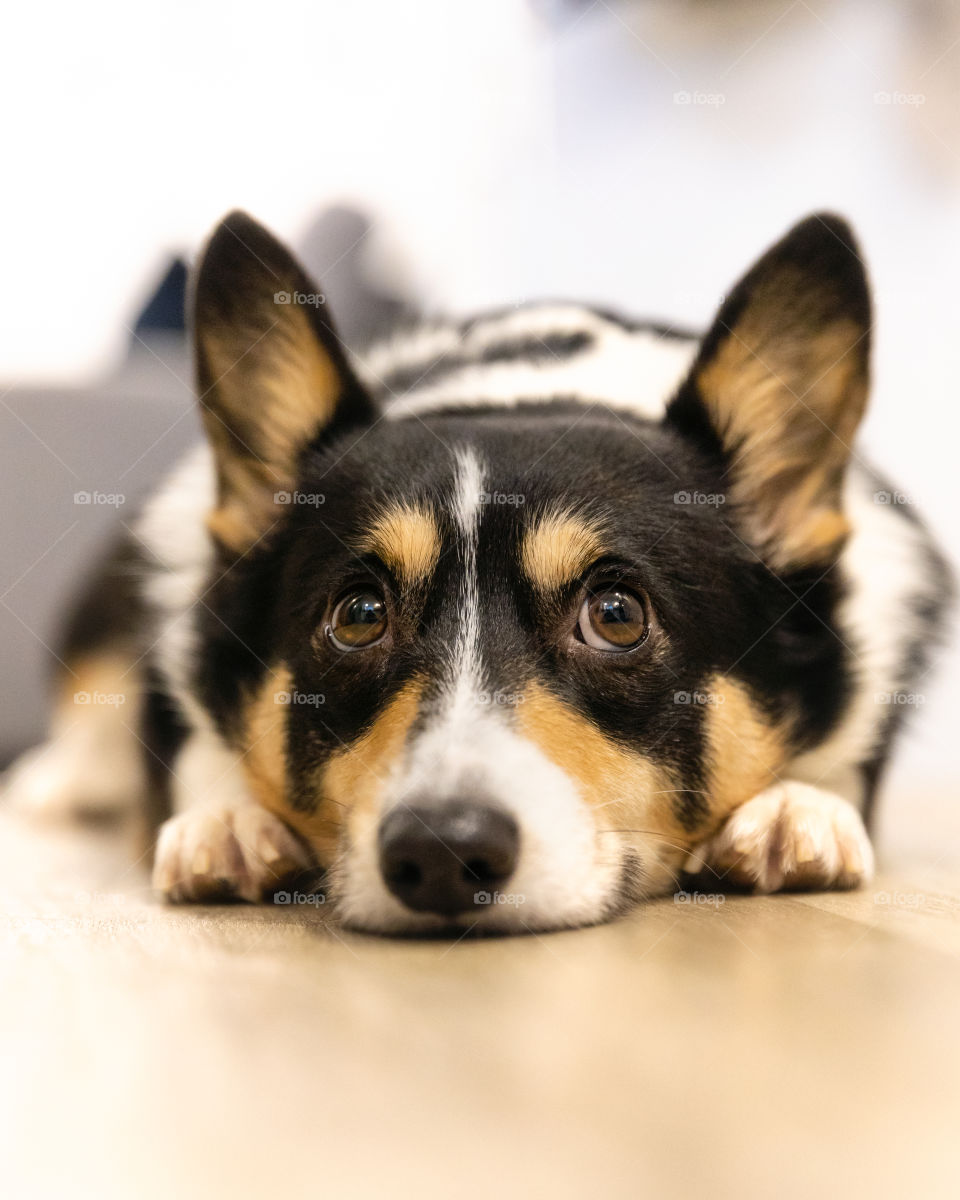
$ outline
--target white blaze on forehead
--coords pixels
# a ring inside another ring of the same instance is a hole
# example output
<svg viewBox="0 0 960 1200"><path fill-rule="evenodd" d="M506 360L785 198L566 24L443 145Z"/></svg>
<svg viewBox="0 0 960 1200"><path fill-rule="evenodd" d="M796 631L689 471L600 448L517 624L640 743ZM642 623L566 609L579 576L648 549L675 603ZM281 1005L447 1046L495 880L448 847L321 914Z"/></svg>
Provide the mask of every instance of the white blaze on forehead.
<svg viewBox="0 0 960 1200"><path fill-rule="evenodd" d="M460 592L460 626L454 649L452 687L449 702L449 717L454 719L463 717L477 705L483 682L479 639L480 635L477 547L484 480L481 462L473 449L463 446L455 452L456 465L452 503L452 513L458 529L461 552L462 576Z"/></svg>
<svg viewBox="0 0 960 1200"><path fill-rule="evenodd" d="M481 463L475 451L469 447L461 447L455 453L456 471L453 504L453 514L461 532L468 543L472 542L474 553L476 548L476 537L479 524L484 479Z"/></svg>

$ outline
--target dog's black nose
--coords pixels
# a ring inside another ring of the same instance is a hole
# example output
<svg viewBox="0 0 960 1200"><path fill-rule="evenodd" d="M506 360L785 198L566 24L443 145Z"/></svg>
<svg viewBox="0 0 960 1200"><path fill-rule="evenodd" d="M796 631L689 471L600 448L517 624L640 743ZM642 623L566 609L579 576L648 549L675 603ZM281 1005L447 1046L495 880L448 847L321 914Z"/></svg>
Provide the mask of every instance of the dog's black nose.
<svg viewBox="0 0 960 1200"><path fill-rule="evenodd" d="M490 894L510 877L516 865L520 838L516 822L503 810L480 803L455 801L428 807L402 806L387 814L379 830L380 869L388 888L407 908L449 916L491 903Z"/></svg>

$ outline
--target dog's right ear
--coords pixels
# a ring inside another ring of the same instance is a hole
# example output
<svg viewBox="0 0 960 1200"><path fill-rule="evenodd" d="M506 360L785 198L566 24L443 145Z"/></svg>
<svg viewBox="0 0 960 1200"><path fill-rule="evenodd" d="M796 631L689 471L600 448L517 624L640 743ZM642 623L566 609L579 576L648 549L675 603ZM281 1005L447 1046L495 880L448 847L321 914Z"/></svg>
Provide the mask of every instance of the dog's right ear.
<svg viewBox="0 0 960 1200"><path fill-rule="evenodd" d="M205 429L215 456L218 490L216 507L207 521L213 535L229 551L242 552L265 534L279 516L277 493L289 493L295 488L299 458L306 447L325 431L340 431L372 422L376 409L353 373L320 292L286 249L266 230L243 212L232 212L218 225L200 259L193 300L193 320L199 400Z"/></svg>
<svg viewBox="0 0 960 1200"><path fill-rule="evenodd" d="M854 438L867 398L871 320L869 290L858 247L847 223L835 216L821 212L800 223L768 250L727 296L702 344L690 374L667 409L667 421L721 458L731 506L749 543L769 566L783 572L817 565L824 570L837 556L850 529L843 507L844 481Z"/></svg>

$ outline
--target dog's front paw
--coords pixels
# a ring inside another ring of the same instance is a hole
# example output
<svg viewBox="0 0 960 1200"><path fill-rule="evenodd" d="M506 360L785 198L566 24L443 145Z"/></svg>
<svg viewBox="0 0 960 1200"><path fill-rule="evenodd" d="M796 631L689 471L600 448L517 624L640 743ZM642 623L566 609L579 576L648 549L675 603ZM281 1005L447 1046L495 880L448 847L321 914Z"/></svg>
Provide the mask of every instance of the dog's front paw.
<svg viewBox="0 0 960 1200"><path fill-rule="evenodd" d="M772 786L735 810L717 833L692 851L684 867L687 873L713 875L719 883L727 881L764 893L785 889L852 888L869 879L873 872L873 851L861 818L849 802L833 793L794 780Z"/></svg>
<svg viewBox="0 0 960 1200"><path fill-rule="evenodd" d="M309 852L287 826L269 811L254 803L248 801L232 805L222 804L199 807L169 819L161 828L156 850L153 874L153 886L171 902L208 901L237 898L256 902L273 892L284 879L313 865Z"/></svg>

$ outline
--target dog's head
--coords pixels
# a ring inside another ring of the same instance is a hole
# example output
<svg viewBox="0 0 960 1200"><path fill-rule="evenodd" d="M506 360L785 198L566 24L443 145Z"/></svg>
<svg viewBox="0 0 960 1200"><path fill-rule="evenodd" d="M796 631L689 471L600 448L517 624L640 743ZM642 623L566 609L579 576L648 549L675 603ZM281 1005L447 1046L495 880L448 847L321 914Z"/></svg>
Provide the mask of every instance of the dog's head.
<svg viewBox="0 0 960 1200"><path fill-rule="evenodd" d="M833 566L847 534L841 493L850 447L865 402L870 315L865 278L848 228L835 217L811 217L770 250L726 298L684 382L658 421L578 400L384 417L362 386L314 285L280 245L251 219L235 213L213 235L198 275L194 311L201 406L217 469L219 498L208 524L220 557L206 612L198 682L204 701L242 757L254 793L313 845L347 921L380 931L427 930L457 923L521 931L598 921L635 898L665 891L692 847L832 726L844 702L845 663L832 623L841 585Z"/></svg>

